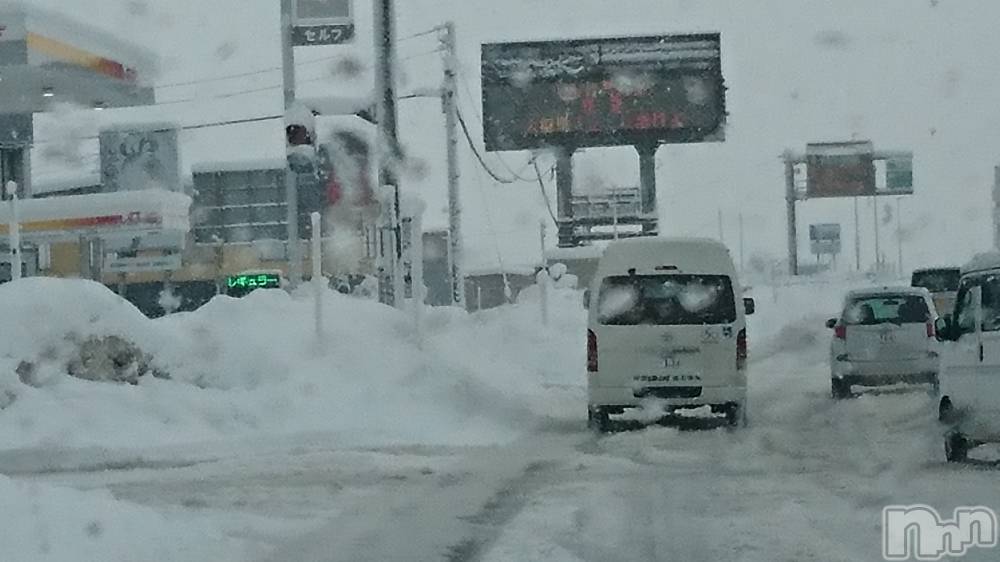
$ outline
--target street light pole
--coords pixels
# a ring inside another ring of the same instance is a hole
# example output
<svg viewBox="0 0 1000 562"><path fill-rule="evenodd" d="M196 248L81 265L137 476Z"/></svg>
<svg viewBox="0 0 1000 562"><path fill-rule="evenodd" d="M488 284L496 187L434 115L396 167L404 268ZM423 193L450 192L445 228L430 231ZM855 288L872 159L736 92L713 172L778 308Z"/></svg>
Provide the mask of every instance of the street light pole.
<svg viewBox="0 0 1000 562"><path fill-rule="evenodd" d="M285 176L286 197L288 278L293 288L300 283L302 276L302 255L299 237L298 196L298 180L297 175L291 168L290 163L286 163ZM295 74L294 57L292 41L293 11L293 0L281 0L281 37L284 105L286 116L295 102Z"/></svg>

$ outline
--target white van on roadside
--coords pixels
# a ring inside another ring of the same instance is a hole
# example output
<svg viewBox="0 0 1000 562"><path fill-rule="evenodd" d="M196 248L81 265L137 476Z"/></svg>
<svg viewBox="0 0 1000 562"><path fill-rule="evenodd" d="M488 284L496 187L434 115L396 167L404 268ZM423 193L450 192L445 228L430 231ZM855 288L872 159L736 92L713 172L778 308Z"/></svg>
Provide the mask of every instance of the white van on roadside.
<svg viewBox="0 0 1000 562"><path fill-rule="evenodd" d="M939 319L937 327L938 339L948 342L943 349L940 379L939 419L951 426L945 438L946 460L957 462L965 460L969 450L985 442L1000 441L1000 252L977 255L970 263L963 267L957 293L954 312L950 317Z"/></svg>
<svg viewBox="0 0 1000 562"><path fill-rule="evenodd" d="M745 316L753 313L754 300L742 298L742 290L728 248L716 240L691 238L639 237L609 243L601 257L590 290L588 309L587 356L589 425L603 431L610 427L609 416L639 406L644 399L655 398L667 410L711 406L713 412L724 414L730 425L745 425L747 413L747 338Z"/></svg>

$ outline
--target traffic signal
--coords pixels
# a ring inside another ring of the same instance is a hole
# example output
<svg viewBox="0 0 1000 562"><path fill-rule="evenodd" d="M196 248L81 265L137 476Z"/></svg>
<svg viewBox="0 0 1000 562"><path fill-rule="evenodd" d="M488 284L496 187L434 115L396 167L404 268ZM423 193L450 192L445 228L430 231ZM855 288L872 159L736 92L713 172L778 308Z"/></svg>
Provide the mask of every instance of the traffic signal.
<svg viewBox="0 0 1000 562"><path fill-rule="evenodd" d="M290 124L285 127L286 137L286 143L290 146L314 145L314 139L309 129L304 124Z"/></svg>

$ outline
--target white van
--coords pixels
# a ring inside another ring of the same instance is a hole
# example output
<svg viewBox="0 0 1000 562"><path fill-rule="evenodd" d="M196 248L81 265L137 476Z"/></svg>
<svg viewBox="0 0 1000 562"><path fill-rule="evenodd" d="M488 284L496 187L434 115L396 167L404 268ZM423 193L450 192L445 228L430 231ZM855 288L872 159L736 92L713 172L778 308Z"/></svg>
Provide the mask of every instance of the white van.
<svg viewBox="0 0 1000 562"><path fill-rule="evenodd" d="M1000 254L990 253L977 256L963 268L953 315L938 321L937 331L940 340L948 342L943 351L940 378L941 396L939 406L939 419L951 426L945 441L946 456L949 461L961 461L966 459L969 449L987 441L1000 441Z"/></svg>
<svg viewBox="0 0 1000 562"><path fill-rule="evenodd" d="M745 314L753 314L753 299L744 299L729 250L721 243L711 239L640 237L609 243L602 256L590 288L587 342L589 421L592 428L608 430L610 414L619 414L648 398L659 398L668 410L709 405L716 413L724 413L730 425L743 425L746 421L747 378L746 374L747 340Z"/></svg>

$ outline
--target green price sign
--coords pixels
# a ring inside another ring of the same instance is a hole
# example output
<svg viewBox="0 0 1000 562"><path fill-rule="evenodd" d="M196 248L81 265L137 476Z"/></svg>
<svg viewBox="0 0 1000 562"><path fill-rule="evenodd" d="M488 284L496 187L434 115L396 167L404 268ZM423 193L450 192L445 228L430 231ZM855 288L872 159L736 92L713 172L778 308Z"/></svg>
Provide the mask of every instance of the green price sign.
<svg viewBox="0 0 1000 562"><path fill-rule="evenodd" d="M265 273L267 274L244 274L227 277L226 282L227 288L231 290L236 289L280 288L281 284L280 276L277 274Z"/></svg>

